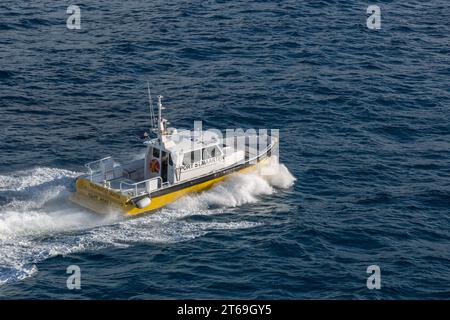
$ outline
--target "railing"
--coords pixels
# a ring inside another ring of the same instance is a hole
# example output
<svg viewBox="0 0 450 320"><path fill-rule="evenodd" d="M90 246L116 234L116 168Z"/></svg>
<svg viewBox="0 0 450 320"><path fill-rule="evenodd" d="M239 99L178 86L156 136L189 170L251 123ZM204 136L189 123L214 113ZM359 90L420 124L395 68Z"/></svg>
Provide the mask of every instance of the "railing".
<svg viewBox="0 0 450 320"><path fill-rule="evenodd" d="M190 136L191 131L187 129L180 129L182 130L175 132L177 133L168 134L164 134L164 137L170 137L179 136L183 135ZM160 143L159 138L155 138L153 139L152 139L144 141L144 144L149 144Z"/></svg>
<svg viewBox="0 0 450 320"><path fill-rule="evenodd" d="M112 178L114 178L114 162L113 158L111 156L103 158L102 159L90 162L84 165L89 171L90 179L92 182L95 174L100 174L102 179L100 180L109 180L107 176L112 174Z"/></svg>
<svg viewBox="0 0 450 320"><path fill-rule="evenodd" d="M167 185L167 183L162 183L162 177L155 177L135 183L120 182L120 192L128 195L134 197L144 194L149 193Z"/></svg>
<svg viewBox="0 0 450 320"><path fill-rule="evenodd" d="M245 162L250 162L250 163L258 161L260 157L266 154L274 148L278 141L272 137L269 137L268 145L263 149L261 150L257 149L257 154L250 158L250 154L246 154L246 157ZM247 157L248 155L248 159Z"/></svg>

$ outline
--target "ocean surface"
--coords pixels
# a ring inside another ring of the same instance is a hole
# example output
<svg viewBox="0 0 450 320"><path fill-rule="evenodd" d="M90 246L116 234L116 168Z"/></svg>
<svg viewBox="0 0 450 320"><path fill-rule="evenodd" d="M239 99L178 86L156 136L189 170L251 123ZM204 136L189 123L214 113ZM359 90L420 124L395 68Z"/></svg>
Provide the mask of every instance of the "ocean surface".
<svg viewBox="0 0 450 320"><path fill-rule="evenodd" d="M50 1L23 1L2 0L0 4L0 299L218 299L222 298L269 299L449 299L450 293L450 12L448 0L420 1L194 1ZM111 155L124 162L144 152L140 136L149 125L146 84L149 80L153 93L164 95L165 114L173 127L190 128L195 120L202 120L205 128L280 129L280 164L272 180L255 174L239 175L202 194L189 196L154 214L135 219L94 215L68 202L76 176L84 172L84 163ZM66 28L68 4L77 4L81 9L81 31ZM381 7L381 30L367 29L367 7L373 3ZM66 268L72 264L81 268L81 290L68 290ZM378 265L381 272L381 289L369 290L366 285L369 265Z"/></svg>

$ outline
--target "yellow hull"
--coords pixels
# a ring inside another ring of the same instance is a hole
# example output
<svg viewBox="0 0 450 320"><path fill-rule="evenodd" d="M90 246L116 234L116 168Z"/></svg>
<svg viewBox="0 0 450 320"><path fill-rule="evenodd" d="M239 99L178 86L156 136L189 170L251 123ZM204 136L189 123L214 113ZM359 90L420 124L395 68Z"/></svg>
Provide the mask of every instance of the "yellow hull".
<svg viewBox="0 0 450 320"><path fill-rule="evenodd" d="M71 196L70 200L75 203L98 213L104 214L120 212L127 216L135 216L143 213L147 213L163 207L175 201L184 195L189 193L198 192L205 190L230 176L228 174L176 191L151 198L151 202L147 207L141 208L136 207L132 201L127 197L121 194L93 183L87 179L81 178L77 179L76 184L76 192ZM255 169L257 164L234 172L247 172Z"/></svg>

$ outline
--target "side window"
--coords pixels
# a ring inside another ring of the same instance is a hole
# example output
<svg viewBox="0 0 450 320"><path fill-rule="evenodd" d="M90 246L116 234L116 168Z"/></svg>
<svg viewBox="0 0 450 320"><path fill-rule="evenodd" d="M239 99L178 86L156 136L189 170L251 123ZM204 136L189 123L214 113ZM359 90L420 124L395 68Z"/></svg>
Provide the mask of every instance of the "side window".
<svg viewBox="0 0 450 320"><path fill-rule="evenodd" d="M196 150L190 153L192 153L192 158L193 162L196 162L201 160L201 150Z"/></svg>
<svg viewBox="0 0 450 320"><path fill-rule="evenodd" d="M173 162L171 154L169 152L169 165L172 166L173 166Z"/></svg>
<svg viewBox="0 0 450 320"><path fill-rule="evenodd" d="M183 159L183 165L192 164L192 163L197 162L201 160L201 150L196 150L184 154Z"/></svg>
<svg viewBox="0 0 450 320"><path fill-rule="evenodd" d="M213 158L220 155L220 153L216 145L211 147L205 148L203 150L203 159L205 160L211 158Z"/></svg>
<svg viewBox="0 0 450 320"><path fill-rule="evenodd" d="M156 148L153 148L153 157L155 158L159 158L160 156L160 150Z"/></svg>
<svg viewBox="0 0 450 320"><path fill-rule="evenodd" d="M191 152L187 152L189 153L184 153L183 160L183 165L186 165L191 164Z"/></svg>

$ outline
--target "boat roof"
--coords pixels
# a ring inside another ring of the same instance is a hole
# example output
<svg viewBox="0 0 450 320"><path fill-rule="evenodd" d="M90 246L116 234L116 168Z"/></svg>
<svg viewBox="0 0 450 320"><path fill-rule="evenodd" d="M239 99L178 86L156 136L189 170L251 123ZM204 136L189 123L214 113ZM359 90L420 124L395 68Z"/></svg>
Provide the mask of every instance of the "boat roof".
<svg viewBox="0 0 450 320"><path fill-rule="evenodd" d="M162 136L165 149L166 149L174 153L183 153L204 148L209 146L213 146L218 144L221 140L221 138L217 132L206 130L208 131L190 130L178 130L173 128L169 128L169 134L164 135ZM158 139L154 139L152 144L156 146L160 145Z"/></svg>

